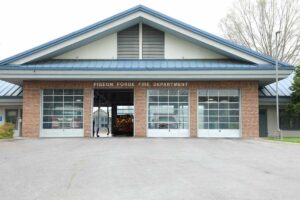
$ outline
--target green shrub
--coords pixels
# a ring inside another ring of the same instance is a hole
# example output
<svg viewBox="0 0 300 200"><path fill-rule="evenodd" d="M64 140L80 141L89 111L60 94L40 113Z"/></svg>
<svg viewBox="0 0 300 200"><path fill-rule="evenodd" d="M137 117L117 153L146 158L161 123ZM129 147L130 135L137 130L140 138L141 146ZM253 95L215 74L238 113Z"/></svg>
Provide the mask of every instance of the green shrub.
<svg viewBox="0 0 300 200"><path fill-rule="evenodd" d="M13 136L14 125L10 123L6 123L0 126L0 139L7 138L12 138Z"/></svg>

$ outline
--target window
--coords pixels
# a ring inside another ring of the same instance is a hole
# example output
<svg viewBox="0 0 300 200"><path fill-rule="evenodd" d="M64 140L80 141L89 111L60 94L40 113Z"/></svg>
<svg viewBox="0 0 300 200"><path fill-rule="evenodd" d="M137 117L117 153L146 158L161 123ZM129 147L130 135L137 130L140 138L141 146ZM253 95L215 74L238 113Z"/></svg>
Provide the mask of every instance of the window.
<svg viewBox="0 0 300 200"><path fill-rule="evenodd" d="M43 92L43 129L83 129L83 89L44 89Z"/></svg>
<svg viewBox="0 0 300 200"><path fill-rule="evenodd" d="M8 123L10 123L14 125L14 129L18 129L18 110L16 109L7 109L5 112L5 121Z"/></svg>
<svg viewBox="0 0 300 200"><path fill-rule="evenodd" d="M297 114L299 115L287 111L283 109L281 109L280 112L280 128L284 130L300 130L300 114Z"/></svg>
<svg viewBox="0 0 300 200"><path fill-rule="evenodd" d="M148 129L188 129L189 125L189 121L188 90L184 89L161 89L157 90L148 90Z"/></svg>
<svg viewBox="0 0 300 200"><path fill-rule="evenodd" d="M134 106L126 106L120 105L122 106L117 106L117 115L125 115L129 114L134 115Z"/></svg>
<svg viewBox="0 0 300 200"><path fill-rule="evenodd" d="M199 129L239 129L239 117L240 107L239 90L212 89L208 89L206 90L198 90L198 121Z"/></svg>

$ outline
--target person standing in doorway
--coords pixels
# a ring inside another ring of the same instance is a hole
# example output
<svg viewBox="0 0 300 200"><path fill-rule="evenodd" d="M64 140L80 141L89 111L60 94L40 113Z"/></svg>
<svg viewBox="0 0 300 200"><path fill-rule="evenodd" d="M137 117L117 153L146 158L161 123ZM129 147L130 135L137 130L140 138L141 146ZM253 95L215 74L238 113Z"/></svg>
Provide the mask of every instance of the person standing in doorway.
<svg viewBox="0 0 300 200"><path fill-rule="evenodd" d="M93 137L95 137L95 120L93 120ZM99 128L97 128L97 137L99 137Z"/></svg>

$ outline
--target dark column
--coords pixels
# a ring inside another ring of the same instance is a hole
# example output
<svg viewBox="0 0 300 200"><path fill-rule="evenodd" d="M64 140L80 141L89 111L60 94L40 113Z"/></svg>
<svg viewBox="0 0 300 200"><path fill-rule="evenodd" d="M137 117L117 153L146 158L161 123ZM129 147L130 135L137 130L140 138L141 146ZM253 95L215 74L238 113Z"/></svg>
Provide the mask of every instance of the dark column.
<svg viewBox="0 0 300 200"><path fill-rule="evenodd" d="M114 134L116 123L117 109L117 104L116 106L113 102L112 107L112 112L111 110L112 114L112 134Z"/></svg>

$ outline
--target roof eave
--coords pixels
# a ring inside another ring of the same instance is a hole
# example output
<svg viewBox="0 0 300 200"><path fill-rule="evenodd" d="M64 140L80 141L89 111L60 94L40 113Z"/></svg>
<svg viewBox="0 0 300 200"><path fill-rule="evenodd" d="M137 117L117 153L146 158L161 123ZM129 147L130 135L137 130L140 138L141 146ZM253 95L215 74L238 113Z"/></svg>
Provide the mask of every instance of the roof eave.
<svg viewBox="0 0 300 200"><path fill-rule="evenodd" d="M269 105L273 106L276 105L276 97L274 96L267 96L269 97L264 96L260 96L259 99L259 105L262 106L271 106ZM290 102L290 96L279 96L279 101L281 106L287 106Z"/></svg>
<svg viewBox="0 0 300 200"><path fill-rule="evenodd" d="M274 72L270 70L199 70L173 71L175 70L160 70L126 71L120 71L112 70L114 71L86 70L85 71L67 70L62 71L56 70L1 70L0 79L11 81L24 80L75 80L98 81L102 80L109 81L116 80L123 81L141 81L145 80L162 81L172 81L176 80L191 81L217 81L230 80L234 81L243 80L255 80L260 82L260 85L265 85L274 82ZM289 75L291 71L287 70L280 70L279 77L281 79L285 78Z"/></svg>

